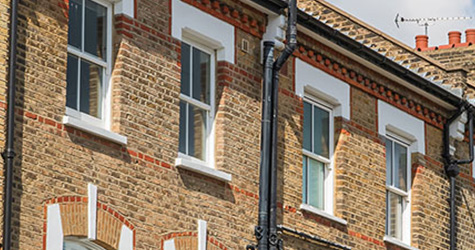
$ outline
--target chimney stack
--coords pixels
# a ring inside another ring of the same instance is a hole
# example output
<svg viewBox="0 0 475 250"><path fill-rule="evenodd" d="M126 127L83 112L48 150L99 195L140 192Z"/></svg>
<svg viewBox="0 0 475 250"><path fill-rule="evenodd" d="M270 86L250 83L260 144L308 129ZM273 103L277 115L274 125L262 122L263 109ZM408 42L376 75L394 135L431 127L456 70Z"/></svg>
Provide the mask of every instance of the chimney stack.
<svg viewBox="0 0 475 250"><path fill-rule="evenodd" d="M424 49L428 47L428 36L426 35L417 35L416 38L416 49L421 50L419 49Z"/></svg>
<svg viewBox="0 0 475 250"><path fill-rule="evenodd" d="M466 42L468 43L475 44L475 29L468 29L465 31L466 37Z"/></svg>
<svg viewBox="0 0 475 250"><path fill-rule="evenodd" d="M456 44L461 43L461 32L457 31L452 31L448 33L449 39L449 44Z"/></svg>

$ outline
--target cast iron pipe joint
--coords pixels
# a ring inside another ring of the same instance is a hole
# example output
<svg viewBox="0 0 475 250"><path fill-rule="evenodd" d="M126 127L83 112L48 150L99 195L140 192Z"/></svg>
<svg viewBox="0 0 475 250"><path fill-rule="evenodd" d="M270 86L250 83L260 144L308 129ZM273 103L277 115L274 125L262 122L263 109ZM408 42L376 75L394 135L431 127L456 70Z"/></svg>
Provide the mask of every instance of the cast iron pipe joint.
<svg viewBox="0 0 475 250"><path fill-rule="evenodd" d="M460 172L460 168L457 163L453 162L449 164L448 165L446 168L446 173L448 177L454 177L458 176Z"/></svg>

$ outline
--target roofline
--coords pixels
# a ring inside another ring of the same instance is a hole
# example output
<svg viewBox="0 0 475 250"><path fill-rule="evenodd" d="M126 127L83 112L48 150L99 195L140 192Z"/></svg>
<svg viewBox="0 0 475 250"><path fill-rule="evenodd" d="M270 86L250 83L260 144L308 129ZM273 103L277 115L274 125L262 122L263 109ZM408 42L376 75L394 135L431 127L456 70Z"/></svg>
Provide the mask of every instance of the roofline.
<svg viewBox="0 0 475 250"><path fill-rule="evenodd" d="M402 79L414 86L456 107L460 106L465 100L415 73L373 50L354 40L344 35L340 32L328 26L304 12L300 10L298 12L297 23L326 39L367 61L372 63L397 77ZM282 0L251 0L254 2L278 14L286 6L286 2Z"/></svg>

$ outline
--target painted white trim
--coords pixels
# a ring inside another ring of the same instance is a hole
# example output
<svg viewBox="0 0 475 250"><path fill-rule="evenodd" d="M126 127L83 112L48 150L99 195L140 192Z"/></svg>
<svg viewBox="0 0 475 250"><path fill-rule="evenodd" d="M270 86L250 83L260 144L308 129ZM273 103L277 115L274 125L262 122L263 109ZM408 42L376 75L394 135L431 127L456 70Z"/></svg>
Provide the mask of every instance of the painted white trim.
<svg viewBox="0 0 475 250"><path fill-rule="evenodd" d="M234 26L218 19L194 7L179 0L172 0L172 36L180 40L181 40L190 35L196 39L201 40L202 43L208 46L213 46L210 48L217 50L217 59L227 61L234 64L235 58L235 30Z"/></svg>
<svg viewBox="0 0 475 250"><path fill-rule="evenodd" d="M390 236L385 235L384 237L384 241L389 243L403 248L409 250L418 250L420 249L411 246L397 239Z"/></svg>
<svg viewBox="0 0 475 250"><path fill-rule="evenodd" d="M114 15L123 14L131 18L134 18L134 0L122 0L114 4Z"/></svg>
<svg viewBox="0 0 475 250"><path fill-rule="evenodd" d="M119 243L118 248L118 250L133 250L133 232L131 229L124 225L122 225Z"/></svg>
<svg viewBox="0 0 475 250"><path fill-rule="evenodd" d="M63 250L63 234L61 218L60 208L59 204L53 204L47 206L47 218L46 241L46 250Z"/></svg>
<svg viewBox="0 0 475 250"><path fill-rule="evenodd" d="M232 178L232 175L218 170L216 170L204 164L201 164L197 161L195 161L181 157L175 159L175 167L179 167L195 172L214 178L220 180L227 182L231 182Z"/></svg>
<svg viewBox="0 0 475 250"><path fill-rule="evenodd" d="M323 217L336 222L343 225L347 225L348 223L347 221L341 218L335 216L324 211L307 204L301 204L300 206L300 210L304 210L304 211L312 213Z"/></svg>
<svg viewBox="0 0 475 250"><path fill-rule="evenodd" d="M407 185L407 191L399 190L401 189L391 186L386 186L387 191L403 197L402 226L402 240L397 239L390 236L387 237L409 244L410 244L411 238L411 194L412 186L411 179L412 181L411 160L411 140L414 145L416 142L416 137L411 134L403 134L406 132L399 132L399 134L395 134L394 129L388 128L392 130L387 131L386 137L393 142L393 151L395 144L399 144L406 147L407 159L406 181ZM395 159L392 155L393 163L394 164ZM393 177L395 174L393 172ZM387 214L387 207L386 212Z"/></svg>
<svg viewBox="0 0 475 250"><path fill-rule="evenodd" d="M389 133L391 133L402 137L409 142L410 147L409 148L411 153L416 152L423 154L425 154L425 130L424 121L421 120L381 100L378 100L378 133L385 136Z"/></svg>
<svg viewBox="0 0 475 250"><path fill-rule="evenodd" d="M334 114L336 117L340 116L350 121L350 86L344 82L297 58L295 62L295 89L297 96L304 97L306 93L318 98L332 105Z"/></svg>
<svg viewBox="0 0 475 250"><path fill-rule="evenodd" d="M171 239L164 242L164 250L176 250L175 245L174 239Z"/></svg>
<svg viewBox="0 0 475 250"><path fill-rule="evenodd" d="M97 226L97 186L94 185L90 183L88 183L88 239L92 240L96 240Z"/></svg>
<svg viewBox="0 0 475 250"><path fill-rule="evenodd" d="M334 151L334 133L331 132L334 131L334 109L330 104L323 101L315 98L307 93L307 94L304 98L304 100L312 105L312 118L314 110L313 106L324 110L329 113L329 159L319 155L313 153L303 149L303 155L324 163L324 195L323 200L324 208L324 212L329 215L333 216L334 212L334 157L333 159ZM312 120L312 130L314 125ZM312 138L312 148L314 143ZM307 200L309 196L307 193Z"/></svg>
<svg viewBox="0 0 475 250"><path fill-rule="evenodd" d="M196 48L210 55L210 98L210 104L209 105L186 95L180 93L180 100L202 109L206 110L208 114L207 118L206 131L206 143L205 147L206 151L205 160L205 165L209 166L214 169L215 163L214 153L215 145L215 116L214 118L215 110L215 100L216 78L216 52L202 44L195 42L197 41L189 38L182 40L192 48ZM183 156L183 158L190 159L196 159L190 156ZM192 65L191 61L189 65ZM188 141L187 144L188 147Z"/></svg>
<svg viewBox="0 0 475 250"><path fill-rule="evenodd" d="M111 141L122 145L126 145L127 143L127 137L121 135L105 129L100 127L94 126L88 123L73 117L65 115L64 117L63 115L63 124L69 126L88 132L97 136Z"/></svg>
<svg viewBox="0 0 475 250"><path fill-rule="evenodd" d="M198 250L206 250L207 248L207 222L203 220L198 220Z"/></svg>

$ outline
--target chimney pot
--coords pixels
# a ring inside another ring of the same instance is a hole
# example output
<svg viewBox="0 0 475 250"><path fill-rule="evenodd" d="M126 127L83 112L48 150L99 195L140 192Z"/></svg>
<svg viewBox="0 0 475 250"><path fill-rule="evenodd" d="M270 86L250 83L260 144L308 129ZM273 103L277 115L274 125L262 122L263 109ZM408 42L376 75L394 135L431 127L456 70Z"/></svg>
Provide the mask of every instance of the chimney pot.
<svg viewBox="0 0 475 250"><path fill-rule="evenodd" d="M465 31L466 37L466 42L469 43L475 44L475 29L468 29Z"/></svg>
<svg viewBox="0 0 475 250"><path fill-rule="evenodd" d="M424 49L428 47L428 36L426 35L417 35L416 38L416 49Z"/></svg>
<svg viewBox="0 0 475 250"><path fill-rule="evenodd" d="M461 32L457 31L452 31L448 33L449 39L449 44L457 44L461 42Z"/></svg>

